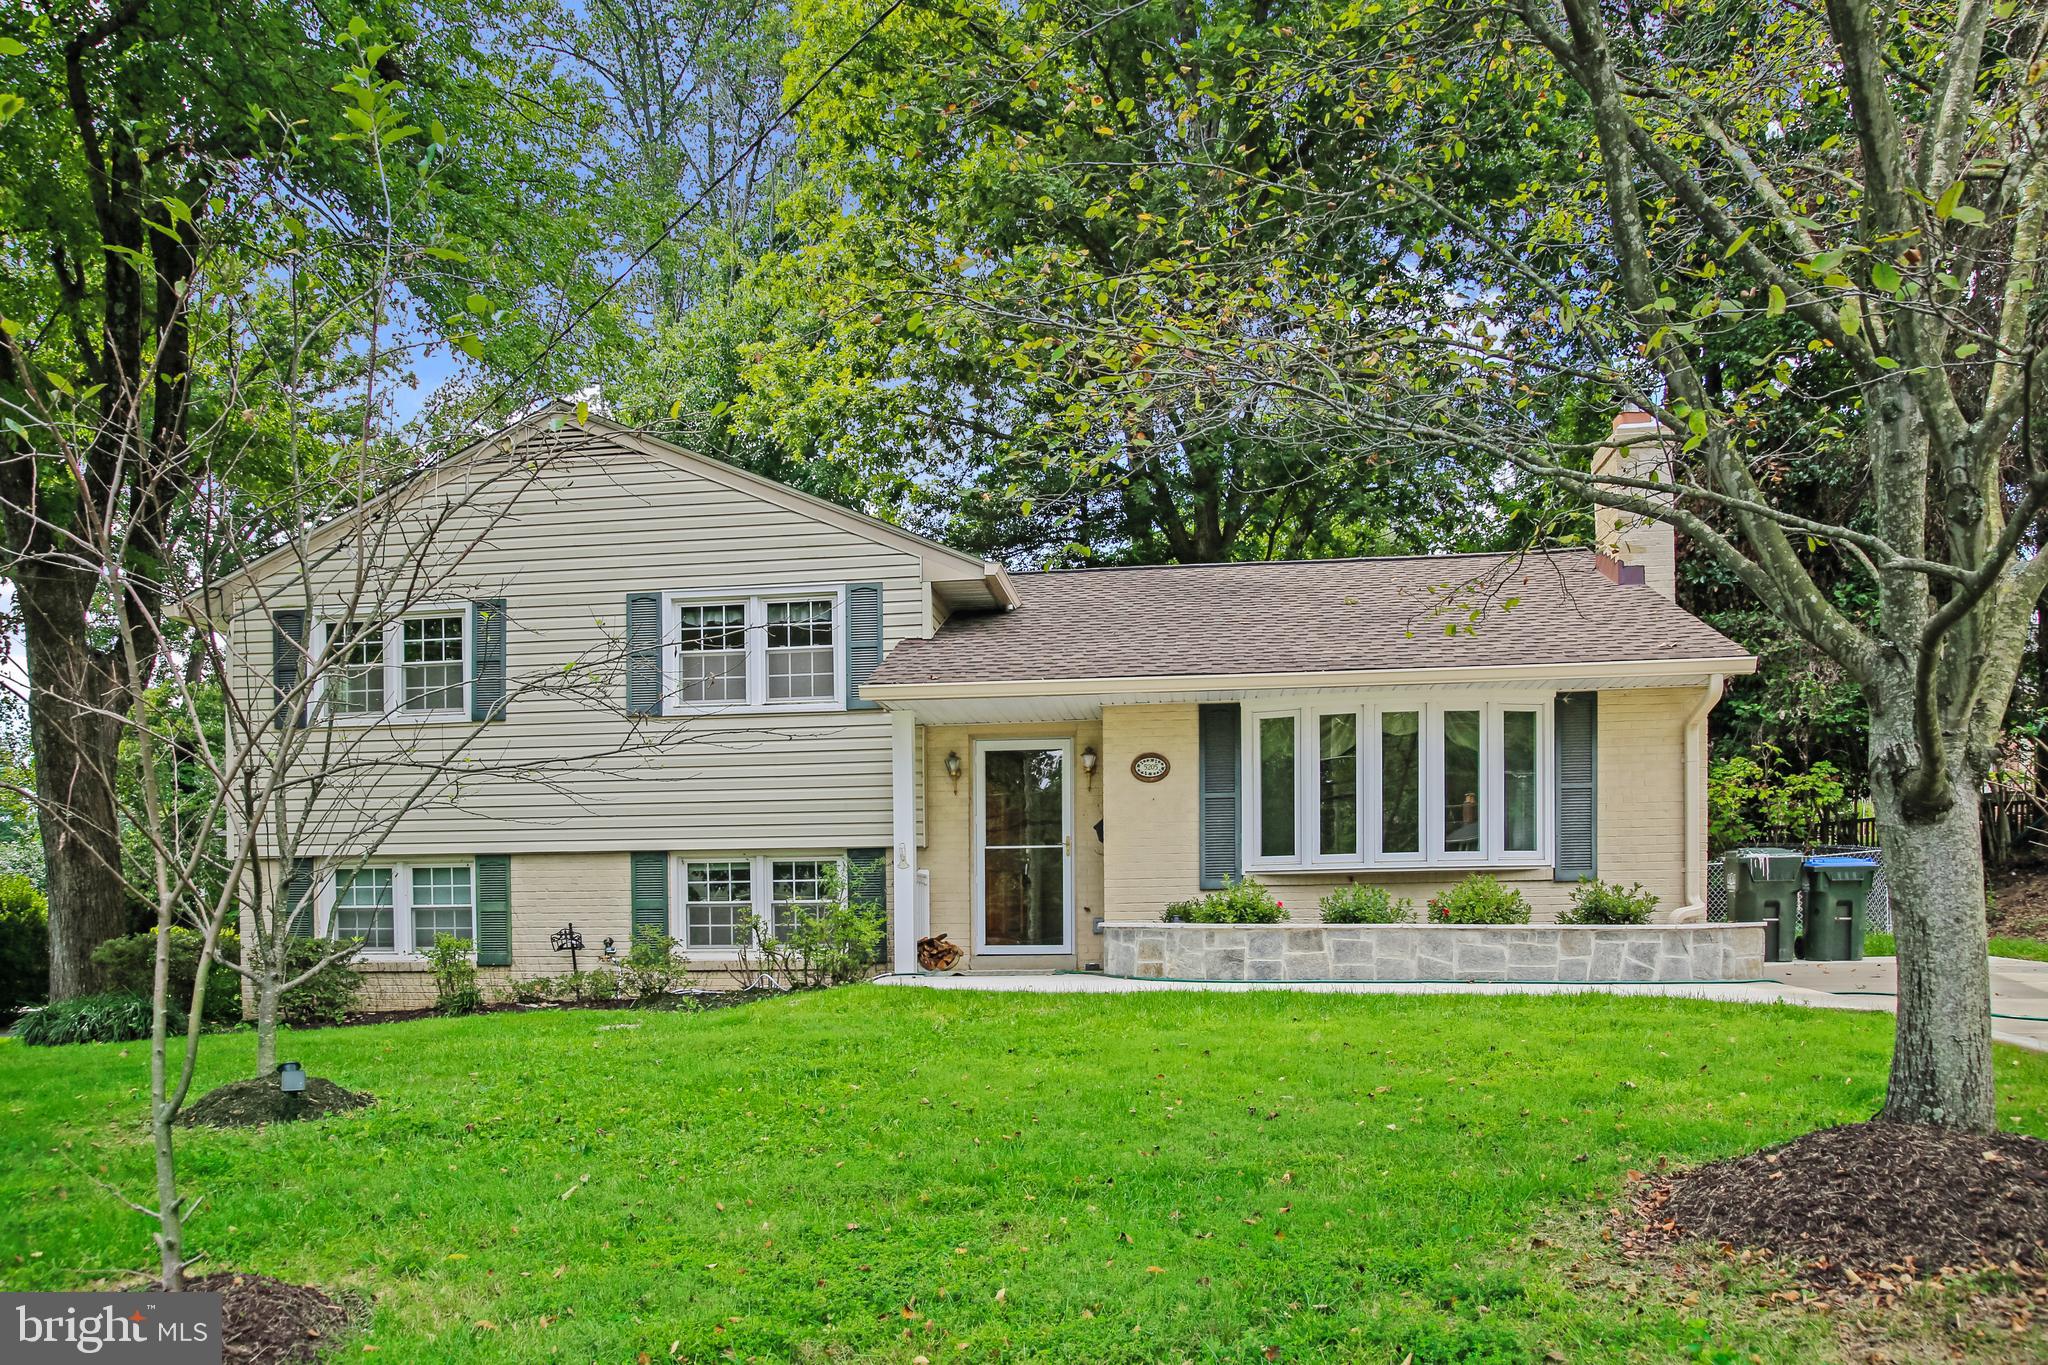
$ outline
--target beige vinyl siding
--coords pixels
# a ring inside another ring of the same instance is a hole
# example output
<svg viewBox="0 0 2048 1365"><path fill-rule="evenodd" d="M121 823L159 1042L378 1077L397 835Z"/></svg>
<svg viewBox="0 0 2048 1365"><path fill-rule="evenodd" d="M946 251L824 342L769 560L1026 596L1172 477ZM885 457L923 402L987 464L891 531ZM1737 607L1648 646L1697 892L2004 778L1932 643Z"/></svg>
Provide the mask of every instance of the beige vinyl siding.
<svg viewBox="0 0 2048 1365"><path fill-rule="evenodd" d="M331 741L355 761L398 759L392 765L341 773L315 817L293 816L309 854L375 847L379 853L687 849L705 851L891 844L889 717L882 710L734 711L713 715L625 718L622 655L625 597L634 591L731 591L736 594L881 583L885 647L926 629L927 597L920 556L616 443L591 438L581 451L515 474L502 465L460 472L413 500L426 510L452 499L465 505L433 546L420 532L429 510L397 517L375 558L385 566L418 564L419 600L453 605L491 596L506 598L509 718L500 723L336 725L315 731L314 747ZM257 590L240 593L228 628L239 691L253 708L270 709L271 608L299 604L307 595L295 567L282 564ZM330 552L316 576L315 611L346 599L350 555ZM435 762L459 766L416 808L394 821ZM561 680L596 660L607 677L582 694L564 694Z"/></svg>

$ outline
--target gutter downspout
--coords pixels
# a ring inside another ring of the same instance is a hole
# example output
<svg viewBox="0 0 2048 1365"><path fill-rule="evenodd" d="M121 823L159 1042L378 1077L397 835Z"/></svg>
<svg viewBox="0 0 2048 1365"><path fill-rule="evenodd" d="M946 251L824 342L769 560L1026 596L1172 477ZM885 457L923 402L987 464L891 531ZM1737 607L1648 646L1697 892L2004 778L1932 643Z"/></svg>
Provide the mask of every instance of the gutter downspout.
<svg viewBox="0 0 2048 1365"><path fill-rule="evenodd" d="M1671 914L1671 923L1705 922L1707 913L1707 887L1705 805L1707 717L1724 693L1725 675L1711 674L1699 700L1686 718L1683 738L1684 756L1684 834L1683 893L1687 903Z"/></svg>

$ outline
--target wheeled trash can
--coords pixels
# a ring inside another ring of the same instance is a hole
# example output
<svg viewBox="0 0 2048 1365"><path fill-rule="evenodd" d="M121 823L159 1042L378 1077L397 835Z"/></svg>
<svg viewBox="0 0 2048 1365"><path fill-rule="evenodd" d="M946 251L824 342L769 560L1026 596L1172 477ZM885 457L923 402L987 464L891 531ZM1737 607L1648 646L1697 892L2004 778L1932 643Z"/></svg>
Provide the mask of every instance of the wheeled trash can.
<svg viewBox="0 0 2048 1365"><path fill-rule="evenodd" d="M1804 929L1800 939L1799 956L1813 961L1860 961L1864 958L1865 909L1879 863L1870 857L1855 855L1821 855L1805 860L1807 887Z"/></svg>
<svg viewBox="0 0 2048 1365"><path fill-rule="evenodd" d="M1771 847L1737 849L1724 855L1730 922L1765 923L1764 960L1775 962L1792 960L1798 929L1798 901L1802 872L1802 855L1796 850Z"/></svg>

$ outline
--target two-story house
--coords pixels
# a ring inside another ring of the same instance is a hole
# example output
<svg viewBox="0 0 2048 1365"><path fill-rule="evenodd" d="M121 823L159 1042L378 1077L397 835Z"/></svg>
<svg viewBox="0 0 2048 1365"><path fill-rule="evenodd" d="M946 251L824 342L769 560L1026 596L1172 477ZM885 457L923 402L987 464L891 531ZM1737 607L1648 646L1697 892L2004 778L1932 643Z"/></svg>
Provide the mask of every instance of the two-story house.
<svg viewBox="0 0 2048 1365"><path fill-rule="evenodd" d="M287 780L249 834L305 933L363 937L377 1005L419 1004L431 994L420 951L443 931L474 940L487 979L565 971L556 936L573 924L591 956L646 924L674 934L700 969L729 967L746 916L775 924L840 886L887 906L892 969L914 972L918 939L940 932L965 949L965 970L1085 969L1100 964L1102 921L1158 918L1167 904L1239 877L1258 877L1304 917L1331 885L1366 880L1418 898L1480 869L1516 884L1547 919L1582 875L1645 884L1675 910L1705 901L1705 722L1725 679L1756 661L1674 603L1669 530L1602 521L1622 560L1586 551L1019 573L602 420L555 409L512 426L249 567L207 595L205 610L230 646L234 695L289 743ZM1620 428L1609 458L1633 458L1655 429Z"/></svg>

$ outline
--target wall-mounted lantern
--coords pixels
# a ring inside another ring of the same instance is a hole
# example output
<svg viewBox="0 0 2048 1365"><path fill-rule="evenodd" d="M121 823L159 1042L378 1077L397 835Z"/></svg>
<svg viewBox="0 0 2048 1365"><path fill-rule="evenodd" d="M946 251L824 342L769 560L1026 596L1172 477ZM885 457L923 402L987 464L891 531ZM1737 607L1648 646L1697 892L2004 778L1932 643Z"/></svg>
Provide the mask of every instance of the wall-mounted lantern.
<svg viewBox="0 0 2048 1365"><path fill-rule="evenodd" d="M1080 757L1080 761L1086 775L1089 788L1092 789L1093 778L1099 763L1099 757L1096 750L1091 745L1083 748Z"/></svg>
<svg viewBox="0 0 2048 1365"><path fill-rule="evenodd" d="M951 781L956 794L962 770L962 761L957 751L949 751L944 761L946 773Z"/></svg>

